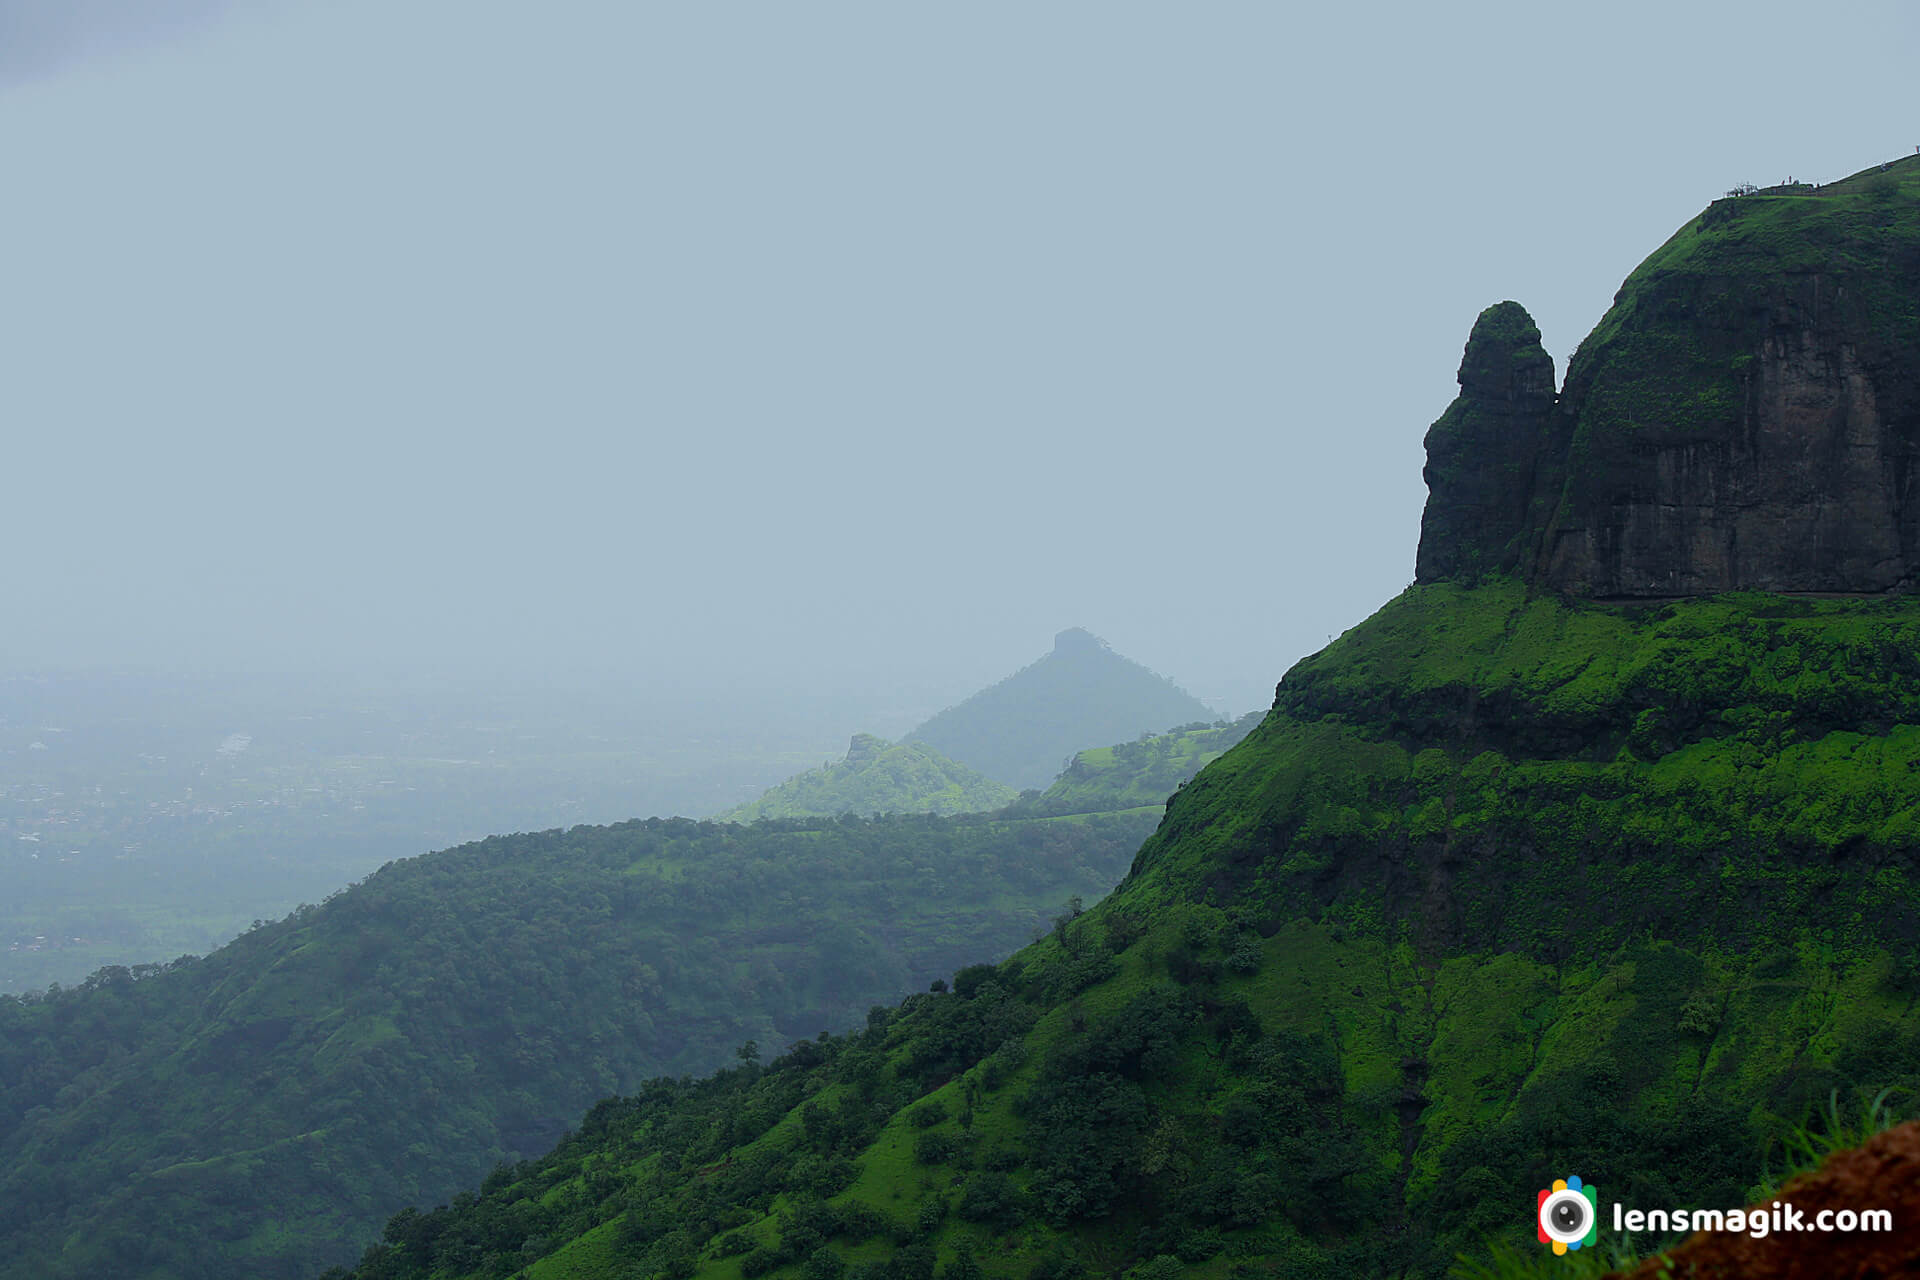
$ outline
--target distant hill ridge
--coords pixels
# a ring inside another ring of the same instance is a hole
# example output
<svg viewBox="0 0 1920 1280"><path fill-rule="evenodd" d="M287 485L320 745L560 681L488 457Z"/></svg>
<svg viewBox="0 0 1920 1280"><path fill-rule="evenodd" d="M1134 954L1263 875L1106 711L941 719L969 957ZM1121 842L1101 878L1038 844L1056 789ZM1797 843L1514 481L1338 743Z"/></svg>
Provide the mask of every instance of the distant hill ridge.
<svg viewBox="0 0 1920 1280"><path fill-rule="evenodd" d="M759 798L718 815L718 820L744 822L765 818L830 817L845 813L934 813L942 816L995 810L1015 800L1017 791L950 759L928 744L916 742L894 744L869 733L854 734L844 759L798 775L768 790Z"/></svg>
<svg viewBox="0 0 1920 1280"><path fill-rule="evenodd" d="M1105 641L1077 626L1057 633L1052 652L994 685L941 712L911 732L905 741L926 743L952 759L1021 790L1047 787L1076 753L1091 744L1119 742L1196 721L1212 722L1215 712L1167 679L1113 651Z"/></svg>
<svg viewBox="0 0 1920 1280"><path fill-rule="evenodd" d="M1255 729L1266 713L1255 710L1234 722L1190 723L1158 735L1142 735L1134 741L1080 751L1045 793L1023 795L1010 812L1049 816L1116 811L1141 806L1164 806L1180 787Z"/></svg>

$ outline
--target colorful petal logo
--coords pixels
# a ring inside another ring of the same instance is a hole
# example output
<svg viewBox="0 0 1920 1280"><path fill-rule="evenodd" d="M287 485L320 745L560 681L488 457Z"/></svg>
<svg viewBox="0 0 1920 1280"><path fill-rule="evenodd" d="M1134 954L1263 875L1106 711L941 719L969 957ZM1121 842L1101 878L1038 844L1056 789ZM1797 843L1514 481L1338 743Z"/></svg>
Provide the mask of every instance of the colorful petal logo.
<svg viewBox="0 0 1920 1280"><path fill-rule="evenodd" d="M1542 1244L1551 1244L1554 1254L1559 1255L1593 1244L1597 1234L1598 1212L1596 1190L1576 1176L1554 1181L1551 1188L1538 1191L1536 1221L1537 1237Z"/></svg>

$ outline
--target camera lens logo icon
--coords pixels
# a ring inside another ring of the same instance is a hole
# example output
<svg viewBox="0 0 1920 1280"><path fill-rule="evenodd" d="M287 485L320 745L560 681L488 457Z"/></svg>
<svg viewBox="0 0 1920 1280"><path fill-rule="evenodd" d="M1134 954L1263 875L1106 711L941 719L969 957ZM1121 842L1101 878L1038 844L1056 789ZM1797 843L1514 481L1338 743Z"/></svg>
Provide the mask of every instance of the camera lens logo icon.
<svg viewBox="0 0 1920 1280"><path fill-rule="evenodd" d="M1593 1244L1597 1235L1598 1213L1596 1190L1576 1176L1554 1182L1552 1188L1538 1191L1536 1227L1539 1242L1550 1245L1557 1256Z"/></svg>

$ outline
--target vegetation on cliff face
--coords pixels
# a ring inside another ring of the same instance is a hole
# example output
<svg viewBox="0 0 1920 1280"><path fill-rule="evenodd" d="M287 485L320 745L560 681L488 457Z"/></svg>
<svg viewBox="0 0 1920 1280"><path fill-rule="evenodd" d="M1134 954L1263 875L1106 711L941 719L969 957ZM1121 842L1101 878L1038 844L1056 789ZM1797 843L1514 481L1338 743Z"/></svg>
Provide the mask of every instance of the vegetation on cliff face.
<svg viewBox="0 0 1920 1280"><path fill-rule="evenodd" d="M664 819L496 838L392 864L330 901L249 933L205 959L99 972L79 988L28 999L0 998L0 1276L21 1280L97 1277L298 1277L352 1257L397 1205L443 1198L499 1162L544 1150L594 1101L655 1076L714 1070L749 1039L770 1045L858 1023L868 1009L965 962L1002 955L1035 936L1074 897L1096 898L1120 877L1158 810L1057 819L895 817L726 824Z"/></svg>
<svg viewBox="0 0 1920 1280"><path fill-rule="evenodd" d="M1178 793L1125 883L1102 904L1000 965L963 968L948 988L871 1016L867 1030L693 1086L665 1082L598 1110L549 1158L502 1171L474 1198L395 1221L358 1276L751 1276L1436 1275L1487 1239L1531 1240L1530 1191L1572 1171L1632 1202L1734 1205L1764 1177L1770 1149L1831 1095L1920 1088L1914 821L1920 763L1920 604L1740 596L1629 611L1566 604L1495 583L1417 587L1290 673L1262 725Z"/></svg>
<svg viewBox="0 0 1920 1280"><path fill-rule="evenodd" d="M1910 157L1882 172L1877 168L1817 191L1807 187L1722 199L1684 226L1628 278L1608 312L1569 362L1568 395L1581 415L1572 446L1592 461L1615 450L1661 441L1722 441L1748 403L1756 363L1783 323L1845 332L1865 363L1913 382L1910 354L1920 346L1920 299L1911 286L1920 267L1920 164Z"/></svg>
<svg viewBox="0 0 1920 1280"><path fill-rule="evenodd" d="M926 742L947 756L997 780L1024 789L1046 787L1077 752L1092 744L1125 741L1143 733L1159 733L1175 725L1214 719L1212 711L1170 681L1117 654L1090 633L1075 627L1059 634L1049 655L928 720L909 735L908 741Z"/></svg>
<svg viewBox="0 0 1920 1280"><path fill-rule="evenodd" d="M1889 263L1906 264L1920 248L1920 158L1906 157L1821 188L1800 185L1719 200L1669 238L1624 283L1612 307L1572 359L1572 370L1584 370L1589 360L1623 361L1624 355L1605 352L1616 343L1651 335L1656 344L1673 340L1672 323L1683 318L1666 290L1683 280L1714 280L1725 290L1740 282L1755 292L1776 290L1800 277L1819 277L1846 288L1834 291L1826 303L1864 321L1865 331L1911 350L1920 340L1920 299L1899 287L1901 272L1887 272ZM1741 369L1738 365L1699 368L1694 372L1709 386ZM1702 430L1721 424L1696 418L1691 425Z"/></svg>
<svg viewBox="0 0 1920 1280"><path fill-rule="evenodd" d="M1017 792L945 757L927 744L914 742L892 744L870 734L856 734L843 761L803 773L767 791L760 798L717 815L717 820L745 822L763 818L822 817L842 814L931 813L946 816L999 809L1017 799Z"/></svg>
<svg viewBox="0 0 1920 1280"><path fill-rule="evenodd" d="M1915 942L1909 849L1919 844L1920 728L1920 609L1911 602L1727 596L1635 610L1572 606L1501 583L1472 591L1440 583L1413 589L1286 678L1257 752L1234 752L1187 787L1141 859L1223 905L1250 899L1278 912L1329 901L1358 925L1375 913L1413 917L1435 945L1470 938L1548 956L1646 935L1738 941L1818 906L1835 942Z"/></svg>

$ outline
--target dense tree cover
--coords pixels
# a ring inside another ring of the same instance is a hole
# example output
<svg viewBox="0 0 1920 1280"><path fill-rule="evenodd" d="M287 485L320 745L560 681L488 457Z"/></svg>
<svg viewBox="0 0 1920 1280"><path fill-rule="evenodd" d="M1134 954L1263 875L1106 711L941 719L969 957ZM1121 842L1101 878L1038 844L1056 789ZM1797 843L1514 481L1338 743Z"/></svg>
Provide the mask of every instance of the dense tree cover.
<svg viewBox="0 0 1920 1280"><path fill-rule="evenodd" d="M769 1046L858 1022L868 1008L969 961L1001 955L1036 935L1069 898L1098 896L1119 878L1154 817L1135 813L1057 820L911 817L728 824L671 819L500 837L392 864L346 892L249 933L207 958L99 972L80 987L27 999L0 998L0 1277L297 1276L349 1257L398 1204L442 1198L498 1162L544 1150L588 1104L656 1076L713 1070L749 1039Z"/></svg>
<svg viewBox="0 0 1920 1280"><path fill-rule="evenodd" d="M1168 680L1119 655L1084 630L1074 629L1059 634L1052 652L991 687L932 717L909 735L908 742L922 742L989 777L1022 789L1045 787L1086 744L1125 741L1144 733L1159 733L1174 725L1215 719L1209 708Z"/></svg>
<svg viewBox="0 0 1920 1280"><path fill-rule="evenodd" d="M1765 1178L1782 1134L1817 1120L1830 1097L1920 1097L1920 985L1913 954L1914 758L1920 758L1920 604L1732 598L1629 611L1546 600L1494 583L1418 588L1288 675L1273 713L1177 796L1117 892L995 968L967 967L849 1037L809 1049L806 1081L740 1131L671 1107L501 1175L482 1195L438 1212L435 1239L461 1239L530 1205L574 1205L574 1217L496 1236L493 1254L407 1251L392 1231L355 1274L389 1277L857 1276L1436 1276L1489 1238L1529 1242L1531 1191L1572 1173L1639 1204L1734 1205ZM742 1071L702 1088L774 1088ZM700 1135L692 1145L666 1146L667 1130Z"/></svg>
<svg viewBox="0 0 1920 1280"><path fill-rule="evenodd" d="M1146 984L1108 1013L1074 1018L1034 1067L1024 1062L1041 975L979 966L944 990L871 1012L865 1032L801 1045L763 1070L750 1063L698 1083L655 1080L634 1097L605 1102L548 1158L499 1171L481 1189L431 1213L401 1213L351 1274L381 1280L421 1276L508 1276L533 1263L533 1274L692 1275L706 1259L737 1275L844 1273L843 1253L871 1256L853 1269L867 1277L958 1277L1005 1253L1014 1238L1049 1237L1125 1213L1148 1222L1113 1248L1201 1261L1222 1253L1227 1231L1269 1222L1321 1224L1324 1194L1365 1159L1346 1116L1334 1049L1322 1036L1265 1033L1245 1003L1162 979ZM1182 1104L1178 1080L1195 1054L1227 1060L1246 1077L1220 1124ZM904 1213L896 1190L880 1204L863 1198L874 1163L932 1193ZM1085 1267L1071 1246L1037 1252L1039 1265L1083 1275ZM1099 934L1062 928L1068 950L1094 944ZM1022 1115L1026 1129L1011 1141L998 1123ZM557 1241L579 1242L549 1258Z"/></svg>
<svg viewBox="0 0 1920 1280"><path fill-rule="evenodd" d="M997 810L1018 798L1013 788L985 777L949 759L925 743L892 744L870 734L856 734L844 759L792 777L752 801L716 815L720 821L751 821L763 818L835 816L844 813L933 813L946 815Z"/></svg>

